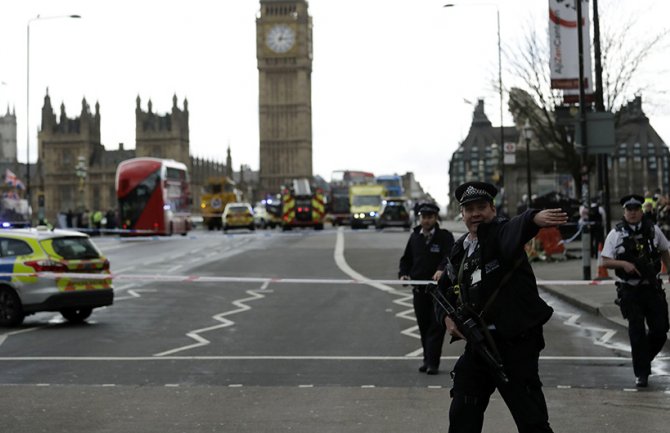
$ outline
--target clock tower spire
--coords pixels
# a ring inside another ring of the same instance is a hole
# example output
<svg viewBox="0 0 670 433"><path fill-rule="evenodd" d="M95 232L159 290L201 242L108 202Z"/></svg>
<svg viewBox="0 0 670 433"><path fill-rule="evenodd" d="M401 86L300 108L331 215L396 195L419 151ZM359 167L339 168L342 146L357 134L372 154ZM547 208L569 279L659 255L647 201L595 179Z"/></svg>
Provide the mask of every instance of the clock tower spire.
<svg viewBox="0 0 670 433"><path fill-rule="evenodd" d="M312 20L308 12L308 4L306 0L260 0L261 11L256 21L257 35L257 64L259 72L259 95L260 181L261 191L265 194L279 192L280 185L294 178L306 177L311 179L312 174L311 73L312 69Z"/></svg>

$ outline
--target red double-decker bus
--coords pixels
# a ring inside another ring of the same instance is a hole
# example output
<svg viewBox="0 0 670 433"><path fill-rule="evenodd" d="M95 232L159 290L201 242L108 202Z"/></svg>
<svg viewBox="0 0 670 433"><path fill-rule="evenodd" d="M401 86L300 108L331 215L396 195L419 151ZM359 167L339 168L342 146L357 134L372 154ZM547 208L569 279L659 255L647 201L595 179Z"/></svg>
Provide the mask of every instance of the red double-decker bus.
<svg viewBox="0 0 670 433"><path fill-rule="evenodd" d="M116 179L116 190L119 207L119 216L122 228L128 230L127 234L151 234L170 235L174 233L185 235L191 228L191 201L188 172L185 164L172 160L144 157L130 159L122 162L117 166Z"/></svg>

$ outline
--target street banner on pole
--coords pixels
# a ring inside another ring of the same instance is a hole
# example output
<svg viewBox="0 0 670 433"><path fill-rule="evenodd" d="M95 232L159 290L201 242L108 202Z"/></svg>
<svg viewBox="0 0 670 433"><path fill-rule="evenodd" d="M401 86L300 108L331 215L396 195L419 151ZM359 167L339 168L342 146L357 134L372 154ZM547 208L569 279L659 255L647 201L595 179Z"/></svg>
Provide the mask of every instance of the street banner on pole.
<svg viewBox="0 0 670 433"><path fill-rule="evenodd" d="M568 90L572 89L579 90L579 62L576 2L564 0L549 0L549 23L551 88ZM582 19L584 68L584 87L587 93L592 93L592 80L590 46L590 28L588 0L581 0L583 15Z"/></svg>

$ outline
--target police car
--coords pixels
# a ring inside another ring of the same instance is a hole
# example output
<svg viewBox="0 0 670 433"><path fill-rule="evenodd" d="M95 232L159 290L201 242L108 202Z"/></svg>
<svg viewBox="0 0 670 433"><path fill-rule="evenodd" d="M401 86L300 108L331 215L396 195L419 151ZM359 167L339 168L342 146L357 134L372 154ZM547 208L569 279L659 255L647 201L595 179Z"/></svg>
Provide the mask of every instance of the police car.
<svg viewBox="0 0 670 433"><path fill-rule="evenodd" d="M382 202L382 209L380 213L376 218L375 225L377 229L382 229L386 227L402 227L408 231L411 227L410 215L406 207L406 199L398 199L387 199Z"/></svg>
<svg viewBox="0 0 670 433"><path fill-rule="evenodd" d="M250 203L240 202L236 202L234 203L229 203L226 205L222 215L222 223L224 232L230 229L239 228L247 228L251 230L255 230L255 224L252 209Z"/></svg>
<svg viewBox="0 0 670 433"><path fill-rule="evenodd" d="M113 301L112 278L100 278L100 274L110 274L110 264L90 240L89 236L80 232L42 228L17 229L0 230L0 326L15 326L21 324L27 315L45 311L59 311L65 319L71 322L81 322L88 318L94 308L111 305ZM68 273L87 274L95 274L97 278L68 278ZM41 277L37 273L45 273Z"/></svg>

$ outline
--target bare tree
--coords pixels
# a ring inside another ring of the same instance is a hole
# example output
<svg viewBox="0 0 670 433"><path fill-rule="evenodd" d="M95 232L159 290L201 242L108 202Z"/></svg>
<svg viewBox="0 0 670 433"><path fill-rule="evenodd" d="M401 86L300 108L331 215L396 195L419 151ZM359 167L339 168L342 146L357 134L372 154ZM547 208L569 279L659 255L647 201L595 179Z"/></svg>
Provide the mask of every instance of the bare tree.
<svg viewBox="0 0 670 433"><path fill-rule="evenodd" d="M563 106L563 92L550 88L549 51L546 32L539 36L536 30L531 29L527 33L522 45L511 51L505 50L509 72L520 79L523 88L512 88L508 90L509 98L509 108L519 129L527 119L533 129L536 142L552 158L571 174L576 184L580 184L581 170L581 155L572 142L572 132L562 119L561 113L568 114L569 109ZM635 80L642 64L667 38L669 31L665 29L651 35L642 40L637 40L631 37L638 21L632 16L626 23L607 27L601 33L601 42L603 77L603 96L606 111L618 111L634 93L649 92L653 90L650 86L639 85L635 88ZM594 161L589 161L589 166L593 165Z"/></svg>

